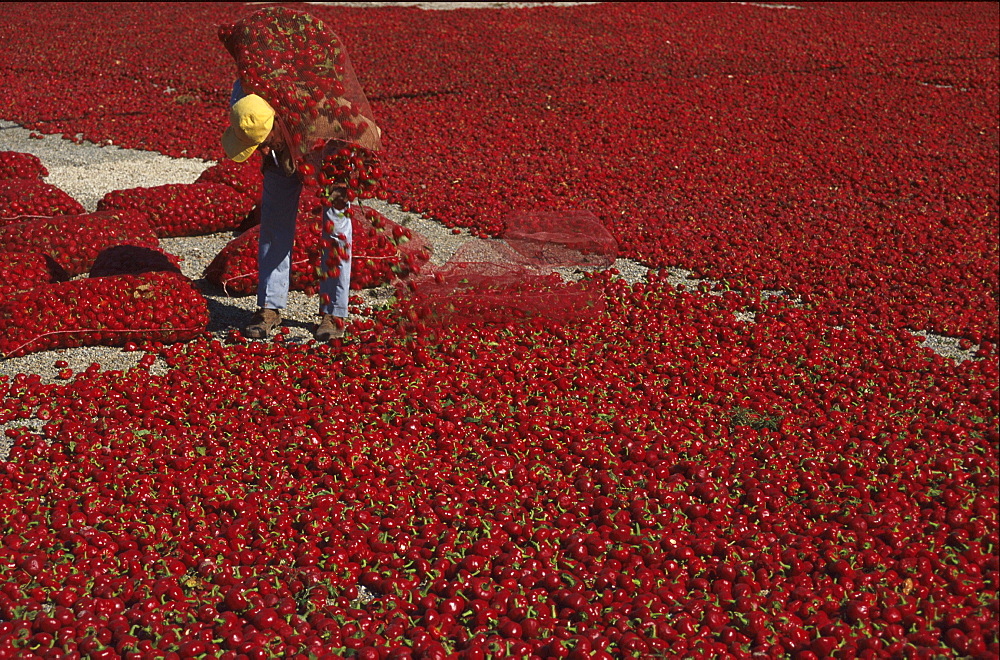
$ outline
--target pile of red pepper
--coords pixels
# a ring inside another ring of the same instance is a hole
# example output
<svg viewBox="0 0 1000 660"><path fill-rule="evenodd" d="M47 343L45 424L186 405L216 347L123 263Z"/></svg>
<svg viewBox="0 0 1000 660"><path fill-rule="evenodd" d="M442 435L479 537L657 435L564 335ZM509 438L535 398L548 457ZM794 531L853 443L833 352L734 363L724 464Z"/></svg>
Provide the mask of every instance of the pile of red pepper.
<svg viewBox="0 0 1000 660"><path fill-rule="evenodd" d="M82 205L56 186L35 179L16 178L0 180L0 227L22 221L25 216L49 216L85 213Z"/></svg>
<svg viewBox="0 0 1000 660"><path fill-rule="evenodd" d="M92 345L124 345L130 341L169 343L188 340L204 332L208 322L208 311L204 296L182 275L166 272L150 272L140 275L125 275L91 278L51 284L16 293L0 302L0 327L5 328L0 343L0 355L6 358L44 350Z"/></svg>
<svg viewBox="0 0 1000 660"><path fill-rule="evenodd" d="M243 223L255 204L254 200L238 192L232 186L222 183L194 183L190 184L172 184L113 191L106 194L98 204L98 210L135 210L143 212L149 217L150 223L159 237L195 236L236 229Z"/></svg>
<svg viewBox="0 0 1000 660"><path fill-rule="evenodd" d="M7 252L36 252L49 256L71 276L87 273L100 252L110 247L121 245L151 248L159 247L159 240L150 227L148 217L145 213L133 210L123 210L48 217L20 218L10 224L0 227L0 258Z"/></svg>

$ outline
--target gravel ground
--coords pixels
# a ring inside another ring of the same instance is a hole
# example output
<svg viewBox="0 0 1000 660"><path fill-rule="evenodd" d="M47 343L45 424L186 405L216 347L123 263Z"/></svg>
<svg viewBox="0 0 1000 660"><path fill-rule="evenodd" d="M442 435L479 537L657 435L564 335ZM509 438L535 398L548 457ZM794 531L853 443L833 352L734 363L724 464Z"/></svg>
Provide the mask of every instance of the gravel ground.
<svg viewBox="0 0 1000 660"><path fill-rule="evenodd" d="M193 183L202 172L214 163L192 159L176 159L153 152L122 149L112 145L98 145L86 142L75 144L56 135L47 135L40 139L28 137L33 133L9 121L0 120L0 150L32 153L40 158L49 171L46 182L56 186L77 200L89 211L94 211L100 199L109 191L145 186L153 186L171 183Z"/></svg>

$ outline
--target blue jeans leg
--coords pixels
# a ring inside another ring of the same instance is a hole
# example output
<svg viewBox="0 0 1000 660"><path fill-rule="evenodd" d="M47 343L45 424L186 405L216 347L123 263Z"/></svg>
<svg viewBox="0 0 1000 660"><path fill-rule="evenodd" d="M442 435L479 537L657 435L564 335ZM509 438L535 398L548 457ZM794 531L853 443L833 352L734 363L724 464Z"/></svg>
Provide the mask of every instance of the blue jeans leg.
<svg viewBox="0 0 1000 660"><path fill-rule="evenodd" d="M346 248L348 258L340 263L340 271L338 276L325 278L320 286L321 302L320 312L343 318L348 317L348 301L350 293L351 261L353 242L352 224L347 209L339 211L331 207L324 211L324 221L332 221L333 227L333 235L323 234L333 245ZM330 301L327 305L322 302L324 293ZM324 252L321 263L326 263L328 253ZM344 241L335 237L339 235L344 236Z"/></svg>
<svg viewBox="0 0 1000 660"><path fill-rule="evenodd" d="M275 168L266 168L264 172L258 258L259 281L258 288L258 306L274 309L284 309L287 305L290 280L291 253L294 242L296 219L302 185L296 176L287 176Z"/></svg>

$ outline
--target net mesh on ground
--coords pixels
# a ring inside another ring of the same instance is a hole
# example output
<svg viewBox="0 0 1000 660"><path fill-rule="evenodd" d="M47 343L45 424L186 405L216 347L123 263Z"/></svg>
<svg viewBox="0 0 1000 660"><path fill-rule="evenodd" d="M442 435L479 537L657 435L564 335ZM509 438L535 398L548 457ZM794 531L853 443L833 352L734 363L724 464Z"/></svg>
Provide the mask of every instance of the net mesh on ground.
<svg viewBox="0 0 1000 660"><path fill-rule="evenodd" d="M441 324L474 323L501 324L537 318L566 322L594 317L605 309L604 295L599 288L589 286L586 281L567 281L556 268L603 268L613 264L617 255L617 243L594 215L584 211L540 213L525 212L510 215L504 237L493 241L470 241L457 250L447 263L439 267L425 267L421 274L398 286L398 295L402 302L404 314L411 321L430 326Z"/></svg>

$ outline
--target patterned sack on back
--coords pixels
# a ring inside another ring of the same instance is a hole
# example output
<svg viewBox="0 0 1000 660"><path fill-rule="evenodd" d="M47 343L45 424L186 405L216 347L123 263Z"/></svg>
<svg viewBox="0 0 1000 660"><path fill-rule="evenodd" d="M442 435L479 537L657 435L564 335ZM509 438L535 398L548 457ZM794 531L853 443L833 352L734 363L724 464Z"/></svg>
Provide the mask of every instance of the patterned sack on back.
<svg viewBox="0 0 1000 660"><path fill-rule="evenodd" d="M219 38L235 60L241 83L246 93L259 95L276 110L275 126L298 164L312 151L324 148L328 142L355 145L371 151L380 150L381 144L370 107L340 39L320 20L306 13L281 7L269 7L255 12L233 24L220 27Z"/></svg>
<svg viewBox="0 0 1000 660"><path fill-rule="evenodd" d="M275 111L274 131L296 170L308 185L318 185L327 203L343 209L351 201L381 196L383 171L376 152L382 150L381 133L341 40L320 20L308 14L282 7L269 7L257 11L237 22L219 28L219 38L234 59L244 92L262 97Z"/></svg>

